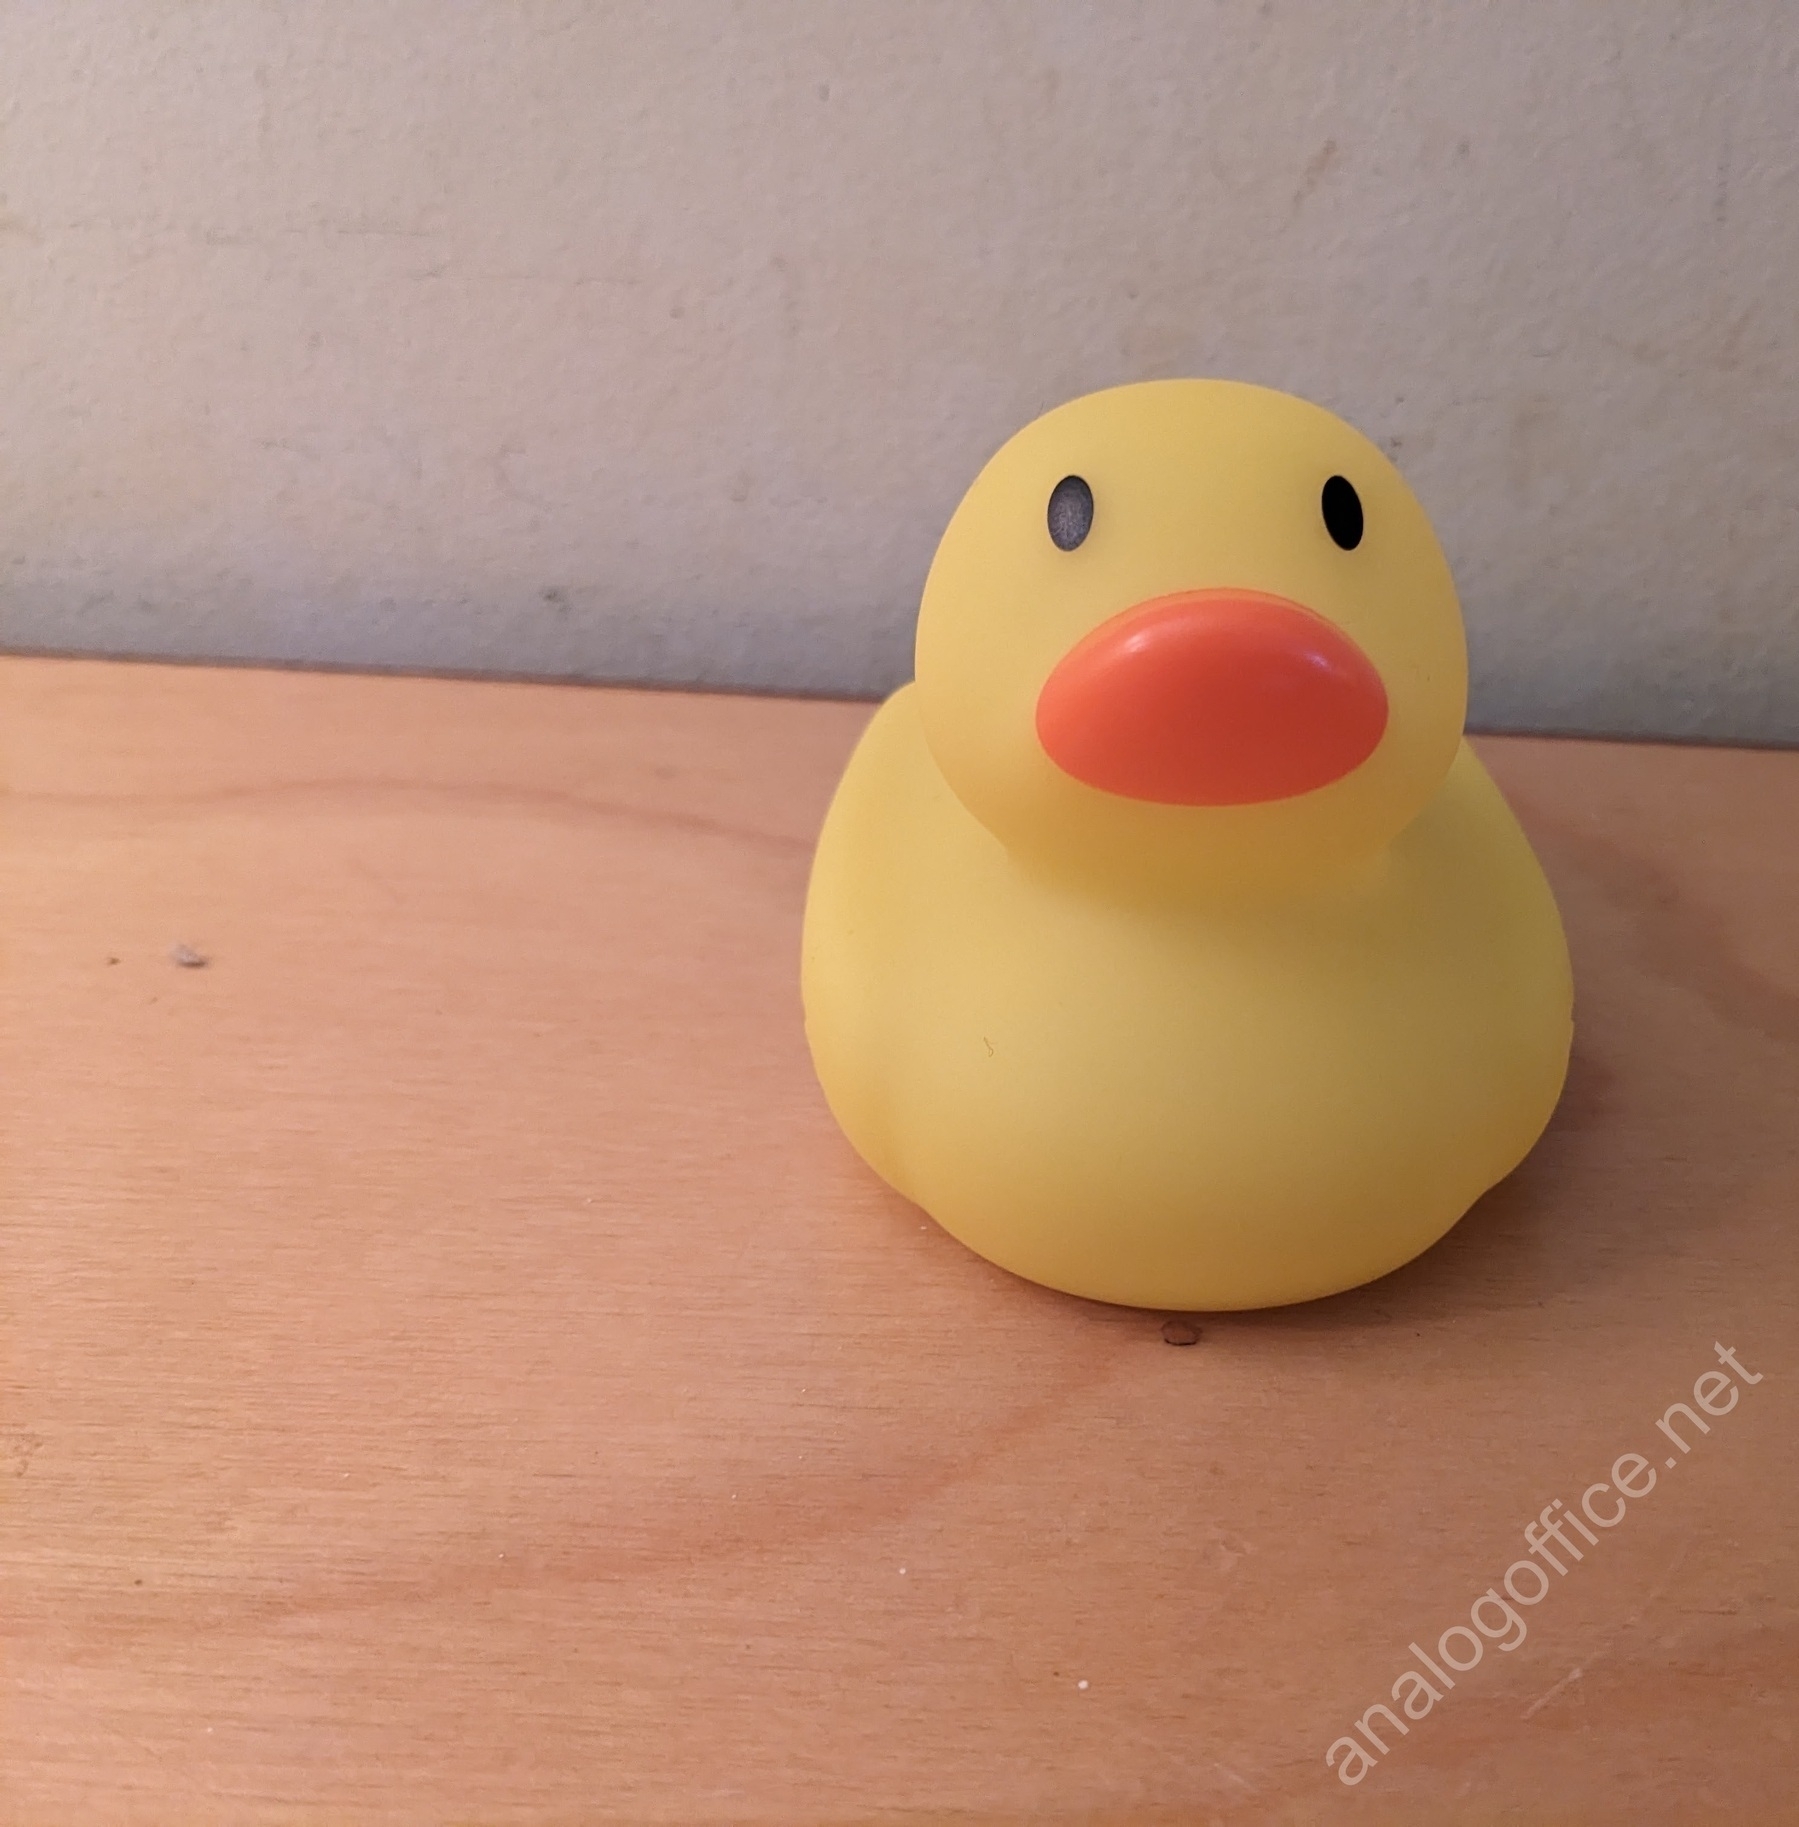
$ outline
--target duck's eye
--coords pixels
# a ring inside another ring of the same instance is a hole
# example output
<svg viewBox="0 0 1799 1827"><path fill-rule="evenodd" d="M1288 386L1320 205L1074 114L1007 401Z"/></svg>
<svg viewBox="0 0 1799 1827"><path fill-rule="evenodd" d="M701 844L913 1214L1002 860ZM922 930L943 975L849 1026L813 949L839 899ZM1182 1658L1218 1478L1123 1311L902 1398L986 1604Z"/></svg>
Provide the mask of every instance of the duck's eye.
<svg viewBox="0 0 1799 1827"><path fill-rule="evenodd" d="M1329 535L1338 546L1346 551L1355 549L1361 541L1364 530L1364 512L1358 493L1350 482L1341 475L1333 475L1324 483L1321 496L1322 516Z"/></svg>
<svg viewBox="0 0 1799 1827"><path fill-rule="evenodd" d="M1078 475L1068 475L1056 484L1049 498L1047 513L1048 530L1053 543L1062 551L1071 551L1083 543L1091 528L1094 511L1093 494L1087 482Z"/></svg>

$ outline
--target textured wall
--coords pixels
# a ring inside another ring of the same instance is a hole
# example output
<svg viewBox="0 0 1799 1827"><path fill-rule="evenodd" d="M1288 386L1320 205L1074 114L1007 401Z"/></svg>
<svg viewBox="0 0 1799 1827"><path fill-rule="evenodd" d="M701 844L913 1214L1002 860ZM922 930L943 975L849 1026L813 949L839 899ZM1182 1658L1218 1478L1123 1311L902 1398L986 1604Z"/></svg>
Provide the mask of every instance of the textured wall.
<svg viewBox="0 0 1799 1827"><path fill-rule="evenodd" d="M6 645L872 690L905 675L915 598L939 528L978 464L1011 429L1062 397L1129 377L1218 372L1289 387L1337 407L1394 451L1433 513L1462 583L1474 644L1477 718L1490 724L1799 737L1799 6L1590 0L1523 5L1267 0L1263 4L793 3L380 0L315 4L12 0L0 7L0 632Z"/></svg>

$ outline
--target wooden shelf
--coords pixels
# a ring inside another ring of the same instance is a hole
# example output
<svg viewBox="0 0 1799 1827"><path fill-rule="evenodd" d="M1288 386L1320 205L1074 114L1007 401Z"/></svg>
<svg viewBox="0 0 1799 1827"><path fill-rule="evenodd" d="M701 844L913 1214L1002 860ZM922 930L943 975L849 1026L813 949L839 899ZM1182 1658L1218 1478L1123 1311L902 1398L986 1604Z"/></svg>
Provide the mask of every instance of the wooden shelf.
<svg viewBox="0 0 1799 1827"><path fill-rule="evenodd" d="M797 929L812 834L867 706L489 684L12 660L0 666L6 768L0 1286L0 1812L7 1822L786 1822L1776 1821L1799 1814L1799 1358L1793 1322L1799 1267L1799 754L1521 740L1480 745L1544 855L1571 930L1579 990L1577 1062L1564 1110L1530 1163L1419 1263L1366 1290L1297 1310L1200 1320L1196 1345L1165 1343L1162 1316L1098 1308L1023 1285L971 1257L865 1173L836 1134L810 1077L796 1004ZM1521 1528L1555 1497L1572 1504L1627 1451L1649 1455L1661 1481L1531 1612L1521 1648L1494 1649L1349 1792L1323 1754L1524 1550ZM1719 1340L1763 1379L1669 1470L1654 1422L1714 1364Z"/></svg>

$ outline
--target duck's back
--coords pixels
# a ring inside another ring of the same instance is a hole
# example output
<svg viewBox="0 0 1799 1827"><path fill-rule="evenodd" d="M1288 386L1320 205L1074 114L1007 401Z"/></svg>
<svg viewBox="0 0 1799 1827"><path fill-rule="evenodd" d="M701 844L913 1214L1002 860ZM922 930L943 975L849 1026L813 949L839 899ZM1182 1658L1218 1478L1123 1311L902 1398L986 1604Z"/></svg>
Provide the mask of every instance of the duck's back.
<svg viewBox="0 0 1799 1827"><path fill-rule="evenodd" d="M1566 1067L1571 992L1560 922L1534 857L1480 763L1465 746L1441 792L1366 879L1307 896L1232 906L1136 905L1027 876L942 783L906 687L877 712L852 759L821 834L807 906L803 975L809 1042L832 1111L875 1170L979 1252L1034 1279L1096 1298L1172 1308L1255 1306L1307 1298L1368 1280L1426 1248L1531 1147L1553 1108Z"/></svg>

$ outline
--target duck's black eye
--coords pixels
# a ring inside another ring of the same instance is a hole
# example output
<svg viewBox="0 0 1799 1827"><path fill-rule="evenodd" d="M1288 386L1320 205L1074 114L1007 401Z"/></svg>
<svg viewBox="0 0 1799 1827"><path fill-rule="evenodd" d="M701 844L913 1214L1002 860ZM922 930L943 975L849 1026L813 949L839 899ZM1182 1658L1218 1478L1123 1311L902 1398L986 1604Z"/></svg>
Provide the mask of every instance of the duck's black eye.
<svg viewBox="0 0 1799 1827"><path fill-rule="evenodd" d="M1364 514L1359 495L1351 483L1341 475L1332 475L1323 486L1321 500L1322 515L1329 535L1338 546L1346 551L1355 549L1361 541L1364 530Z"/></svg>
<svg viewBox="0 0 1799 1827"><path fill-rule="evenodd" d="M1092 491L1084 478L1070 474L1057 483L1049 498L1047 513L1048 530L1053 543L1062 551L1070 551L1082 544L1091 529L1094 511Z"/></svg>

